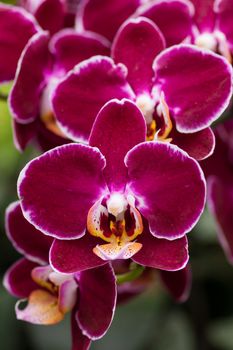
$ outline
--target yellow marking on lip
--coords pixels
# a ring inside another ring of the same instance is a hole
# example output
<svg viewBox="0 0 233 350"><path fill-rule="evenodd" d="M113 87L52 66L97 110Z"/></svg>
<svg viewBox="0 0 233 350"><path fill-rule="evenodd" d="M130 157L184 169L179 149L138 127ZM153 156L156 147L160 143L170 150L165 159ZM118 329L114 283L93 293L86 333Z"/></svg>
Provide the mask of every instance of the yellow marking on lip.
<svg viewBox="0 0 233 350"><path fill-rule="evenodd" d="M101 245L97 245L94 249L93 247L93 253L97 255L99 257L104 260L124 259L128 259L130 258L134 255L142 248L142 244L137 242L129 242L125 244L120 244L116 242L112 243L110 243Z"/></svg>

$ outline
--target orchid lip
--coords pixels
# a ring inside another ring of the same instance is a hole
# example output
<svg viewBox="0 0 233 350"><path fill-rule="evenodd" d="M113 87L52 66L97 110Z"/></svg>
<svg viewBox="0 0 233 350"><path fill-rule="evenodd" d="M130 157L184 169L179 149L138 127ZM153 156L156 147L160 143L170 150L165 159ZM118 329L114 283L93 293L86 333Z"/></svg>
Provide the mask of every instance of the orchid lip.
<svg viewBox="0 0 233 350"><path fill-rule="evenodd" d="M77 288L78 286L73 274L62 274L54 271L50 265L42 266L42 265L31 268L31 278L39 288L34 287L27 298L23 300L19 300L16 306L16 311L17 319L27 321L35 324L52 325L62 321L66 313L72 310L76 303L77 295ZM27 305L22 305L26 301Z"/></svg>

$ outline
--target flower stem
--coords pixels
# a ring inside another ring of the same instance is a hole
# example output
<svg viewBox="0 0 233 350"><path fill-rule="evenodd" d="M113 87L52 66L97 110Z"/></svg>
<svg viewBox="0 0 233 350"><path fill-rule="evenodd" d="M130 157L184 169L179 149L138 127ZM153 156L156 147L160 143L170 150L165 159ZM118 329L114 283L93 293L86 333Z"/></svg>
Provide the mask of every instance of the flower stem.
<svg viewBox="0 0 233 350"><path fill-rule="evenodd" d="M117 283L118 284L122 284L126 282L130 282L135 280L140 277L143 272L145 269L145 267L137 264L135 263L131 263L130 268L128 272L122 274L116 275Z"/></svg>

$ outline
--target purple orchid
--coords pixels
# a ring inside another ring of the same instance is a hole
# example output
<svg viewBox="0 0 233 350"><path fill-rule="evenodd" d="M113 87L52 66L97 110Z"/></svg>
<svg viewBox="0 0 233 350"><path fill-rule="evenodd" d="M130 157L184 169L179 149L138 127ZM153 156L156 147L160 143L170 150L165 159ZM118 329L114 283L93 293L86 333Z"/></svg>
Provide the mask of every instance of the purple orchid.
<svg viewBox="0 0 233 350"><path fill-rule="evenodd" d="M202 47L218 52L227 58L229 62L232 62L233 44L233 0L191 0L195 7L194 28L194 43Z"/></svg>
<svg viewBox="0 0 233 350"><path fill-rule="evenodd" d="M67 143L67 139L59 129L53 115L50 98L57 81L78 63L94 54L108 54L109 50L107 41L98 35L88 32L81 34L77 34L73 29L67 29L56 33L50 41L49 33L41 31L33 36L28 42L20 58L15 79L9 98L11 113L13 117L14 137L16 146L19 150L23 150L32 139L36 139L42 149L46 150L62 144Z"/></svg>
<svg viewBox="0 0 233 350"><path fill-rule="evenodd" d="M232 144L233 128L232 119L218 126L215 131L216 139L216 148L214 154L207 160L203 163L203 167L207 179L208 187L208 205L211 212L215 218L218 236L220 242L230 263L233 264L233 220L232 216L233 202L233 152Z"/></svg>
<svg viewBox="0 0 233 350"><path fill-rule="evenodd" d="M102 337L107 331L111 323L115 309L116 299L116 291L115 276L112 268L109 264L95 269L73 274L60 274L54 271L48 264L48 260L49 248L51 244L51 238L42 234L26 221L22 214L19 202L14 202L8 208L6 214L6 230L9 238L18 251L26 256L16 262L7 272L4 279L4 284L7 290L14 296L28 300L27 306L22 309L21 304L21 300L16 303L16 312L17 318L31 323L38 324L48 325L57 323L61 321L66 313L72 311L71 319L72 329L72 350L85 350L89 348L91 341ZM99 282L104 280L104 284ZM108 289L108 293L104 292Z"/></svg>
<svg viewBox="0 0 233 350"><path fill-rule="evenodd" d="M166 49L163 35L155 24L148 19L140 17L140 18L128 20L119 30L113 42L111 58L100 56L93 57L79 64L57 85L52 98L53 109L60 128L70 138L76 141L87 141L94 121L97 114L103 105L112 98L127 98L135 102L143 113L147 124L147 132L148 140L156 140L172 142L187 151L190 155L198 160L204 159L212 153L214 148L214 135L209 127L212 122L217 119L228 105L232 92L232 69L225 59L211 52L205 51L190 45L179 45Z"/></svg>
<svg viewBox="0 0 233 350"><path fill-rule="evenodd" d="M46 235L56 238L50 251L50 261L55 270L65 273L71 273L103 265L109 260L130 258L138 264L164 270L181 270L188 262L187 241L185 234L193 228L202 213L205 201L205 181L198 163L177 147L168 143L156 142L145 142L146 130L145 121L139 109L129 100L113 100L106 104L96 118L89 141L89 145L77 144L69 144L54 149L31 161L21 172L18 183L18 191L24 215L30 223ZM132 124L135 128L132 134Z"/></svg>

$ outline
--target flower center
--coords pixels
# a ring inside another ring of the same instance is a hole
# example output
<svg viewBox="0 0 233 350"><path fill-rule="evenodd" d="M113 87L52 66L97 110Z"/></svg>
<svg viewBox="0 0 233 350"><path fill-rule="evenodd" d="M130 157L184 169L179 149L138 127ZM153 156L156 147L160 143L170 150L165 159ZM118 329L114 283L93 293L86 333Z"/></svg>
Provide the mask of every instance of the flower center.
<svg viewBox="0 0 233 350"><path fill-rule="evenodd" d="M117 193L113 193L109 198L105 198L95 203L89 211L87 219L87 228L90 234L94 236L102 239L109 244L97 245L92 251L98 256L104 260L127 259L134 255L141 249L142 245L134 241L138 235L140 235L143 231L143 224L141 215L134 205L134 199L129 195L127 199L124 195Z"/></svg>
<svg viewBox="0 0 233 350"><path fill-rule="evenodd" d="M155 108L155 103L151 98L149 95L145 94L138 96L136 102L137 107L140 109L143 114L147 124L150 124L153 120L153 116Z"/></svg>
<svg viewBox="0 0 233 350"><path fill-rule="evenodd" d="M218 50L217 49L217 44L218 44L216 39L212 32L211 33L205 32L207 33L203 33L198 36L197 37L195 40L195 45L199 46L199 47L208 49L214 51Z"/></svg>
<svg viewBox="0 0 233 350"><path fill-rule="evenodd" d="M229 47L225 36L222 32L218 31L214 31L213 33L206 32L198 35L195 40L195 45L199 46L199 47L207 49L219 53L227 59L230 64L232 63L232 59L231 52Z"/></svg>
<svg viewBox="0 0 233 350"><path fill-rule="evenodd" d="M157 140L167 142L171 142L173 139L168 137L172 129L172 122L171 120L168 106L165 100L163 91L160 95L158 103L154 102L148 95L143 95L139 96L136 102L137 105L141 110L146 120L147 126L147 141L153 141Z"/></svg>

